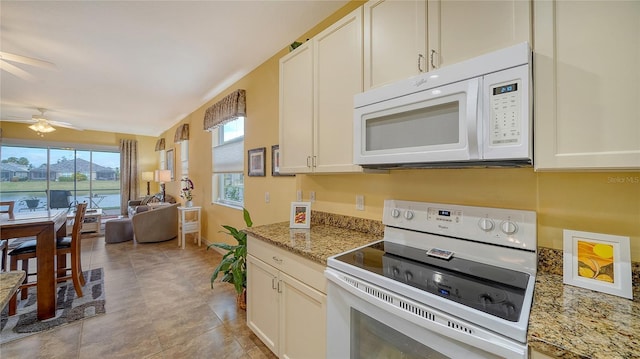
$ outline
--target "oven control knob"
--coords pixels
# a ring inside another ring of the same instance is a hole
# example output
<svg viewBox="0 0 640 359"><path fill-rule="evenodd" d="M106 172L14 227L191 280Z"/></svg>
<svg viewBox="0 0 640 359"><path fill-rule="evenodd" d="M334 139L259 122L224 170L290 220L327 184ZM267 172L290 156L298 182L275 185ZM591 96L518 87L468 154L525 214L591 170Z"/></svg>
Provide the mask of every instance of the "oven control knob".
<svg viewBox="0 0 640 359"><path fill-rule="evenodd" d="M391 210L391 216L394 218L398 218L400 215L400 211L397 209L395 208Z"/></svg>
<svg viewBox="0 0 640 359"><path fill-rule="evenodd" d="M481 218L478 224L481 229L486 232L488 232L494 229L495 224L494 223L491 219L487 218Z"/></svg>
<svg viewBox="0 0 640 359"><path fill-rule="evenodd" d="M508 220L501 223L501 229L505 234L510 235L515 234L518 230L518 228L517 224L511 221Z"/></svg>
<svg viewBox="0 0 640 359"><path fill-rule="evenodd" d="M409 220L413 219L414 215L415 214L411 211L409 210L405 212L404 217L405 219Z"/></svg>
<svg viewBox="0 0 640 359"><path fill-rule="evenodd" d="M411 282L412 278L413 280L413 275L410 271L406 271L405 274L406 283L407 282Z"/></svg>
<svg viewBox="0 0 640 359"><path fill-rule="evenodd" d="M393 266L395 267L392 267L392 272L394 277L395 277L399 276L400 272L400 271L397 267Z"/></svg>

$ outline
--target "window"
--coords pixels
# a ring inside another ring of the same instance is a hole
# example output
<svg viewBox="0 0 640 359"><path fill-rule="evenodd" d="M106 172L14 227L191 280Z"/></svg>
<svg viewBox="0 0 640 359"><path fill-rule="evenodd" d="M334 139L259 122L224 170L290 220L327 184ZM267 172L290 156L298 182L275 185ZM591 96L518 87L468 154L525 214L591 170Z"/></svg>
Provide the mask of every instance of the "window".
<svg viewBox="0 0 640 359"><path fill-rule="evenodd" d="M213 167L212 184L213 202L236 207L243 207L244 203L244 117L240 117L223 125L212 131L212 139L213 147L212 151Z"/></svg>
<svg viewBox="0 0 640 359"><path fill-rule="evenodd" d="M77 202L87 202L90 208L102 208L105 214L120 214L120 154L112 149L89 148L85 149L61 148L55 146L29 145L16 144L18 145L2 145L0 164L0 199L4 200L16 201L15 211L43 210L47 208L66 208ZM67 194L60 197L53 195L54 191ZM51 203L47 204L48 197Z"/></svg>

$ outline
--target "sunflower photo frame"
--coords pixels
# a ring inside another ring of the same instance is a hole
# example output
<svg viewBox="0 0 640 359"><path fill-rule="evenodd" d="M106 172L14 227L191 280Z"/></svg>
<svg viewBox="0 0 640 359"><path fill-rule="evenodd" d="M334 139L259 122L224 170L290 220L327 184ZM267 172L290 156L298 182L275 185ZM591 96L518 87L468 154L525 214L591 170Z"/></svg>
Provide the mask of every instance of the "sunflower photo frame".
<svg viewBox="0 0 640 359"><path fill-rule="evenodd" d="M629 237L569 230L563 230L563 237L564 252L563 259L563 283L626 298L633 299L631 274L630 247Z"/></svg>

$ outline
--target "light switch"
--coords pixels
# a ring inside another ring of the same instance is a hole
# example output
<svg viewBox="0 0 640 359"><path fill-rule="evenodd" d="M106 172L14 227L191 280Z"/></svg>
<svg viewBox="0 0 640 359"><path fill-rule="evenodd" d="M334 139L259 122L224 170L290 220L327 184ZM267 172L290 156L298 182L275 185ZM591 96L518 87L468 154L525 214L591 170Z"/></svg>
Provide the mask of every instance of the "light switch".
<svg viewBox="0 0 640 359"><path fill-rule="evenodd" d="M311 191L310 194L310 202L315 202L316 198L315 195L315 191Z"/></svg>
<svg viewBox="0 0 640 359"><path fill-rule="evenodd" d="M302 192L301 190L297 190L296 195L296 201L300 202L301 200L302 202Z"/></svg>
<svg viewBox="0 0 640 359"><path fill-rule="evenodd" d="M269 192L265 192L265 203L269 203L270 201L270 194Z"/></svg>

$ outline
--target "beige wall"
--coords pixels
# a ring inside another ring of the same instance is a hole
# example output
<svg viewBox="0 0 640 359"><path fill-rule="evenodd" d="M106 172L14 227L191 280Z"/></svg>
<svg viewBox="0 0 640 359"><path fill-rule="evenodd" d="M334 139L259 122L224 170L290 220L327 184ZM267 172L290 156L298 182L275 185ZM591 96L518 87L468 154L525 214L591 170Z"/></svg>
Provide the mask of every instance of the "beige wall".
<svg viewBox="0 0 640 359"><path fill-rule="evenodd" d="M259 147L267 147L267 177L245 177L245 206L251 213L256 225L288 220L290 202L295 200L295 190L302 189L304 198L308 201L310 191L315 191L317 200L311 207L316 210L380 220L383 200L388 198L534 210L538 213L538 241L541 246L562 248L562 228L627 236L631 237L632 259L640 262L640 172L606 172L536 173L531 169L478 169L448 170L442 169L393 171L387 174L314 175L299 175L295 177L274 177L270 175L271 162L270 147L278 142L278 60L289 51L284 49L249 74L163 133L168 149L176 148L176 179L180 178L180 148L173 143L174 131L180 123L190 123L189 164L189 175L195 183L194 204L203 206L203 235L209 242L232 241L220 232L222 223L243 228L242 212L227 207L211 204L211 134L201 129L205 109L232 91L241 88L247 90L247 112L245 144L245 160L246 150ZM142 171L155 169L157 165L157 153L153 152L156 138L142 137L87 131L80 136L74 131L61 129L45 138L53 140L117 145L119 138L139 138ZM352 2L308 32L293 40L303 40L311 37L363 3ZM8 124L4 137L39 139L30 131L19 131L16 124ZM365 211L355 211L355 194L365 195ZM167 192L179 198L179 180L167 184ZM265 191L270 193L270 204L264 201Z"/></svg>

